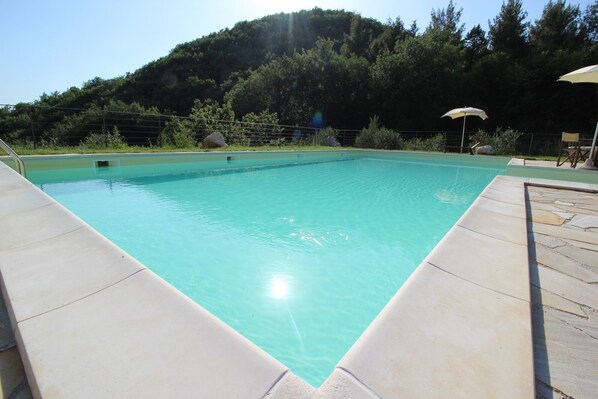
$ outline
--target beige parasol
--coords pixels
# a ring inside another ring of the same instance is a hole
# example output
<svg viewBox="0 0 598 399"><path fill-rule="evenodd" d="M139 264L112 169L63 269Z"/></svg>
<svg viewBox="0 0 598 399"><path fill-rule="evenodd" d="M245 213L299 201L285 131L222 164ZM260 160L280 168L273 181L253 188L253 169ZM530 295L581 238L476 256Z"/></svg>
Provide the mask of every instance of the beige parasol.
<svg viewBox="0 0 598 399"><path fill-rule="evenodd" d="M461 108L452 109L440 117L450 117L453 119L463 117L463 127L460 152L463 152L464 140L465 125L467 116L477 116L484 120L488 118L487 113L483 110L471 107L465 107Z"/></svg>

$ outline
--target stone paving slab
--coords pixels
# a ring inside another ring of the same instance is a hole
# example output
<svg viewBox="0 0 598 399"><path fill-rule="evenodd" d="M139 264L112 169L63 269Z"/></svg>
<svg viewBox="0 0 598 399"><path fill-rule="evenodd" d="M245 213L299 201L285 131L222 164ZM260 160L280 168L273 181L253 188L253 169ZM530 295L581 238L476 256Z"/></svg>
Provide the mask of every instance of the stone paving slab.
<svg viewBox="0 0 598 399"><path fill-rule="evenodd" d="M530 219L533 223L534 222L552 225L559 226L563 224L567 219L562 216L561 212L555 212L540 210L534 210L531 212Z"/></svg>
<svg viewBox="0 0 598 399"><path fill-rule="evenodd" d="M583 305L567 300L561 296L542 289L535 285L531 285L531 297L533 303L541 303L543 306L561 310L561 311L577 315L581 317L588 317Z"/></svg>
<svg viewBox="0 0 598 399"><path fill-rule="evenodd" d="M536 261L543 266L563 273L590 284L598 282L598 269L592 265L592 253L595 258L596 252L567 245L563 247L550 248L536 242Z"/></svg>
<svg viewBox="0 0 598 399"><path fill-rule="evenodd" d="M595 286L577 278L568 273L565 273L546 267L539 266L537 273L531 273L531 283L544 289L576 303L587 305L598 310L598 293ZM529 266L535 266L532 261Z"/></svg>
<svg viewBox="0 0 598 399"><path fill-rule="evenodd" d="M570 190L562 188L532 186L527 189L528 195L529 229L530 267L532 290L536 391L538 398L597 398L598 389L598 283L598 232L595 227L598 223L598 216L594 214L598 207L598 193ZM561 223L553 223L559 216L563 219ZM545 214L552 213L554 217ZM596 191L598 187L592 186Z"/></svg>
<svg viewBox="0 0 598 399"><path fill-rule="evenodd" d="M31 398L33 397L28 385L23 366L18 350L16 346L8 350L0 351L0 373L1 377L0 382L0 399L20 399Z"/></svg>
<svg viewBox="0 0 598 399"><path fill-rule="evenodd" d="M531 228L532 233L538 233L555 237L567 239L598 245L598 234L588 231L579 230L570 228L561 228L560 226L556 226L544 224L534 224Z"/></svg>
<svg viewBox="0 0 598 399"><path fill-rule="evenodd" d="M578 399L587 398L595 398L598 391L598 382L596 364L596 359L598 355L598 345L588 346L588 341L595 341L597 336L591 337L588 333L589 324L586 319L572 314L549 308L534 308L532 312L534 324L543 325L545 339L535 339L534 349L537 355L535 367L536 371L536 378L564 393L569 397ZM544 356L548 361L544 361Z"/></svg>

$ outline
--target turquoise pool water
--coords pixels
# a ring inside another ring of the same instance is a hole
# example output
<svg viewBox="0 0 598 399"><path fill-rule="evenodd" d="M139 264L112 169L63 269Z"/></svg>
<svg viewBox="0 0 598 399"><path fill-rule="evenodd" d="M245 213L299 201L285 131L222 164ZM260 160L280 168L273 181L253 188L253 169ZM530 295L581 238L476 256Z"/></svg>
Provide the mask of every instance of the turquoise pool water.
<svg viewBox="0 0 598 399"><path fill-rule="evenodd" d="M491 180L505 169L477 168L444 164L428 164L369 158L358 158L333 161L297 163L293 160L279 161L283 164L261 166L259 161L245 161L163 165L158 168L126 167L109 168L91 173L80 169L31 171L28 177L46 192L173 285L290 368L297 375L317 387L327 378L336 364L403 283Z"/></svg>

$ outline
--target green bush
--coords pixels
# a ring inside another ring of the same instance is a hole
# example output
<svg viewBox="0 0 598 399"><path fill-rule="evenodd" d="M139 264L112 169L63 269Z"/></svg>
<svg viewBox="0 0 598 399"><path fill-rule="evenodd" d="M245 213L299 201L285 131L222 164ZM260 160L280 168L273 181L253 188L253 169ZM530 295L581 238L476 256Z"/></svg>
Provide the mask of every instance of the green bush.
<svg viewBox="0 0 598 399"><path fill-rule="evenodd" d="M318 146L331 146L331 139L328 138L332 137L335 141L339 135L339 131L331 127L327 127L320 130L314 135L313 134L313 139L312 144Z"/></svg>
<svg viewBox="0 0 598 399"><path fill-rule="evenodd" d="M279 138L271 140L270 140L268 144L271 146L274 146L281 147L285 145L286 145L286 141L284 137L279 137Z"/></svg>
<svg viewBox="0 0 598 399"><path fill-rule="evenodd" d="M378 117L375 116L370 119L369 127L363 129L356 138L355 146L361 148L381 149L394 150L402 149L403 145L403 141L400 134L380 126L379 125Z"/></svg>
<svg viewBox="0 0 598 399"><path fill-rule="evenodd" d="M490 133L480 130L470 138L470 143L479 143L480 146L485 145L491 145L495 150L497 155L515 155L517 151L517 141L522 134L518 131L508 128L505 130L498 126L494 133Z"/></svg>
<svg viewBox="0 0 598 399"><path fill-rule="evenodd" d="M225 139L225 142L229 145L250 145L250 139L245 135L244 130L240 123L236 122L232 123L225 123L221 125L220 129L215 131L220 131Z"/></svg>
<svg viewBox="0 0 598 399"><path fill-rule="evenodd" d="M128 146L123 137L121 136L117 127L113 126L112 132L100 133L92 133L87 136L84 141L79 144L82 146L91 149L122 149Z"/></svg>
<svg viewBox="0 0 598 399"><path fill-rule="evenodd" d="M443 152L445 143L444 135L440 134L436 134L438 135L426 139L416 138L404 141L403 149L407 150L416 151L424 151Z"/></svg>
<svg viewBox="0 0 598 399"><path fill-rule="evenodd" d="M189 148L197 146L197 143L193 132L174 132L173 135L173 143L175 148Z"/></svg>
<svg viewBox="0 0 598 399"><path fill-rule="evenodd" d="M160 133L158 137L158 146L165 148L189 148L197 146L195 127L193 121L188 119L183 119L175 118L170 120L166 123L165 127Z"/></svg>
<svg viewBox="0 0 598 399"><path fill-rule="evenodd" d="M279 124L278 116L276 112L273 113L265 110L258 114L252 112L243 116L241 124L241 133L247 138L251 145L263 145L274 142L278 144L283 128Z"/></svg>

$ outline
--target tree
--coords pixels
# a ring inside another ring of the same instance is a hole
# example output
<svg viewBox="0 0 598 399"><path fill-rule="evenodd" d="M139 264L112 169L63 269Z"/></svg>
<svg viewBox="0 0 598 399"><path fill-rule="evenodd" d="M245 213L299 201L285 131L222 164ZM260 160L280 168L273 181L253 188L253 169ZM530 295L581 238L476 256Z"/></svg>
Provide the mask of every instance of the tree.
<svg viewBox="0 0 598 399"><path fill-rule="evenodd" d="M468 69L483 56L489 54L489 42L486 36L486 32L482 29L480 25L478 24L471 29L467 34L464 40L466 64Z"/></svg>
<svg viewBox="0 0 598 399"><path fill-rule="evenodd" d="M335 41L320 39L315 48L296 53L291 57L281 57L263 65L254 71L245 79L240 80L227 94L226 99L239 114L256 113L266 110L271 110L277 112L282 122L288 124L308 125L317 111L321 112L328 122L330 116L338 111L337 105L341 102L347 101L346 93L345 89L350 87L356 90L363 85L362 81L367 81L367 74L360 73L367 70L368 61L361 57L343 57L335 49ZM359 93L363 95L355 99L355 104L361 104L367 93ZM346 73L346 68L355 67L356 74ZM347 62L347 60L363 60L354 62Z"/></svg>
<svg viewBox="0 0 598 399"><path fill-rule="evenodd" d="M369 107L388 126L401 129L414 129L414 127L439 128L440 118L430 118L430 115L442 115L446 110L447 104L463 104L465 100L463 86L463 55L460 47L447 43L438 42L429 35L422 35L397 44L396 52L379 56L370 69L372 86Z"/></svg>
<svg viewBox="0 0 598 399"><path fill-rule="evenodd" d="M450 43L454 45L462 45L462 37L464 30L464 24L460 24L460 21L463 9L461 8L457 10L452 0L450 0L448 6L444 9L432 10L430 24L425 33L432 35L435 40L445 43Z"/></svg>
<svg viewBox="0 0 598 399"><path fill-rule="evenodd" d="M407 31L408 37L413 37L417 36L419 31L419 27L417 26L417 22L415 19L411 24L408 30Z"/></svg>
<svg viewBox="0 0 598 399"><path fill-rule="evenodd" d="M344 43L342 49L342 53L349 56L353 55L361 57L368 57L370 43L372 39L372 33L364 24L361 16L358 15L353 17L351 21L350 33L344 35Z"/></svg>
<svg viewBox="0 0 598 399"><path fill-rule="evenodd" d="M489 22L490 27L489 30L490 44L493 51L499 51L510 55L516 58L520 58L527 52L528 46L528 33L529 25L523 21L527 18L527 13L523 9L521 0L507 0L502 6L499 15L495 18L493 22Z"/></svg>
<svg viewBox="0 0 598 399"><path fill-rule="evenodd" d="M541 17L530 30L530 37L532 46L542 51L553 52L557 50L565 50L567 51L578 50L585 46L587 42L587 34L581 18L581 13L578 6L567 5L565 0L558 0L554 1L550 0L546 5L544 9Z"/></svg>
<svg viewBox="0 0 598 399"><path fill-rule="evenodd" d="M403 41L409 37L413 37L416 35L411 31L406 29L404 24L400 17L398 17L393 21L389 19L384 27L383 33L371 41L369 53L375 57L380 54L393 51L398 40L399 41Z"/></svg>
<svg viewBox="0 0 598 399"><path fill-rule="evenodd" d="M583 20L590 44L594 45L598 43L598 0L597 0L592 4L588 5L584 14Z"/></svg>

